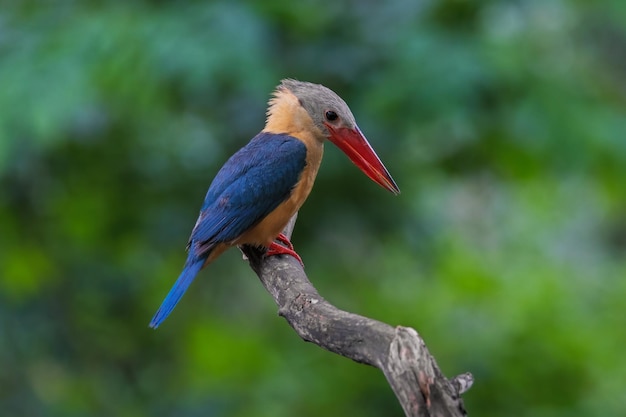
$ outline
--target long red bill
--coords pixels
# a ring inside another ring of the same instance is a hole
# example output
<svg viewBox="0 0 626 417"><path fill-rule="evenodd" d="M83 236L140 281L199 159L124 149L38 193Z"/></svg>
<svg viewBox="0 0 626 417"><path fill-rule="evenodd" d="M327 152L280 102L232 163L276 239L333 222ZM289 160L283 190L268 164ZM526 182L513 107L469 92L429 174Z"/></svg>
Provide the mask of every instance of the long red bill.
<svg viewBox="0 0 626 417"><path fill-rule="evenodd" d="M397 195L400 191L397 185L379 158L357 126L353 129L345 128L335 128L329 124L326 125L330 133L330 140L346 154L356 166L360 168L369 178L386 189Z"/></svg>

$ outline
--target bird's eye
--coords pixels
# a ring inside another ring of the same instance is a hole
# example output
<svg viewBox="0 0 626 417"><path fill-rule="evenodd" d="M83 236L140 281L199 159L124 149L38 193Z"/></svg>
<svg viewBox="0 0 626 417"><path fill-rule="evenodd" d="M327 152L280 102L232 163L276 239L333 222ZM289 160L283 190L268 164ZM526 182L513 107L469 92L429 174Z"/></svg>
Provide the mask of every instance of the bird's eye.
<svg viewBox="0 0 626 417"><path fill-rule="evenodd" d="M331 122L336 121L339 117L335 111L329 110L330 111L326 111L325 116L326 119Z"/></svg>

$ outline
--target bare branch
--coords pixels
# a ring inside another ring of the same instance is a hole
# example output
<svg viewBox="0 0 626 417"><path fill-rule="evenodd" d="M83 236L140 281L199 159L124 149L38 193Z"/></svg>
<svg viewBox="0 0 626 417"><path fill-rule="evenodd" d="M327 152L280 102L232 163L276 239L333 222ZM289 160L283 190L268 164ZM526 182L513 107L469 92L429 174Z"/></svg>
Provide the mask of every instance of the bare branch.
<svg viewBox="0 0 626 417"><path fill-rule="evenodd" d="M414 329L400 326L396 327L365 317L338 309L322 298L310 282L298 261L288 256L263 257L263 252L256 248L245 246L240 249L249 260L251 266L279 307L279 312L302 339L355 361L377 367L383 372L402 406L407 417L465 416L466 412L460 395L471 387L474 378L468 372L449 380L443 375L422 339ZM295 215L283 233L291 235L295 222Z"/></svg>

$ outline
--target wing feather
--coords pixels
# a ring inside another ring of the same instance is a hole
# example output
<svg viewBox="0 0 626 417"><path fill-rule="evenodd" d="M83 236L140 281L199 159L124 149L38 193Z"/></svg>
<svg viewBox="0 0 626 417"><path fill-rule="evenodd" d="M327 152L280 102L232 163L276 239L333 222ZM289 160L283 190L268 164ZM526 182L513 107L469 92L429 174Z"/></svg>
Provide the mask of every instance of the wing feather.
<svg viewBox="0 0 626 417"><path fill-rule="evenodd" d="M276 134L261 132L228 160L215 177L208 191L198 219L190 237L189 246L199 256L210 251L217 243L226 243L235 239L259 222L290 196L292 190L297 183L306 163L306 147L302 141L286 134Z"/></svg>

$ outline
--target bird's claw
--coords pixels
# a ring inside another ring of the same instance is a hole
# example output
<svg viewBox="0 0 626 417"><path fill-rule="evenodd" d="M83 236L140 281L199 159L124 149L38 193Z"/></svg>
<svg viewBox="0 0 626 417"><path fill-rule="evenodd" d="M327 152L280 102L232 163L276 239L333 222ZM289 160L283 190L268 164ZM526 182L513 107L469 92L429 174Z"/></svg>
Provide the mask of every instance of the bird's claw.
<svg viewBox="0 0 626 417"><path fill-rule="evenodd" d="M273 241L268 248L265 255L266 257L285 254L293 257L298 260L304 268L304 264L301 258L295 251L293 245L290 241L285 235L281 233L277 236L276 240L277 240L286 246L283 246Z"/></svg>

